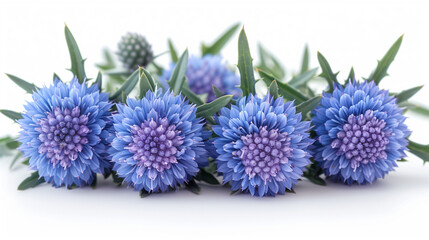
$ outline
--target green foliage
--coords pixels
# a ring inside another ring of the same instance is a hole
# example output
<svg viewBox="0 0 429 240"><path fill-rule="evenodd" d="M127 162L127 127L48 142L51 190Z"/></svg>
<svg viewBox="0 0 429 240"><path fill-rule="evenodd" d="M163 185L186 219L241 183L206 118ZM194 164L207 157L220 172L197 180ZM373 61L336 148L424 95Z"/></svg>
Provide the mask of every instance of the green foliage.
<svg viewBox="0 0 429 240"><path fill-rule="evenodd" d="M18 119L22 119L22 114L14 111L8 110L0 109L0 112L11 119L15 121L20 120Z"/></svg>
<svg viewBox="0 0 429 240"><path fill-rule="evenodd" d="M414 95L420 90L421 90L423 86L418 86L413 88L405 90L397 94L395 94L396 99L397 97L397 102L398 104L402 102L404 102L411 98Z"/></svg>
<svg viewBox="0 0 429 240"><path fill-rule="evenodd" d="M168 39L168 45L171 58L172 62L176 63L178 61L178 57L177 52L175 48L171 39Z"/></svg>
<svg viewBox="0 0 429 240"><path fill-rule="evenodd" d="M24 90L28 93L32 94L34 92L32 91L37 91L38 89L35 85L24 80L20 78L10 74L6 74L13 82Z"/></svg>
<svg viewBox="0 0 429 240"><path fill-rule="evenodd" d="M318 69L319 68L314 68L307 71L301 73L292 78L292 79L287 83L293 87L297 88L305 86L315 75Z"/></svg>
<svg viewBox="0 0 429 240"><path fill-rule="evenodd" d="M200 168L200 170L195 178L196 180L205 182L209 184L215 185L219 185L220 183L217 179L217 178L212 175L214 174L209 173L209 172L202 168Z"/></svg>
<svg viewBox="0 0 429 240"><path fill-rule="evenodd" d="M303 102L295 107L297 112L301 112L304 118L307 114L307 113L311 112L315 107L319 105L321 98L321 96L316 96L312 98L307 100L308 101Z"/></svg>
<svg viewBox="0 0 429 240"><path fill-rule="evenodd" d="M71 63L71 72L78 78L79 82L80 83L84 83L83 82L86 78L86 76L84 68L84 61L85 61L82 57L80 51L76 42L72 34L67 26L65 26L65 35L70 55Z"/></svg>
<svg viewBox="0 0 429 240"><path fill-rule="evenodd" d="M280 80L284 79L286 75L285 71L280 62L274 55L270 53L260 44L258 44L258 50L259 54L260 62L257 68L261 69L264 71L269 72L274 75L276 79Z"/></svg>
<svg viewBox="0 0 429 240"><path fill-rule="evenodd" d="M186 73L188 62L188 50L186 49L179 59L173 71L169 81L168 82L170 88L173 92L176 95L180 94L181 91L184 83L186 79Z"/></svg>
<svg viewBox="0 0 429 240"><path fill-rule="evenodd" d="M302 61L300 74L302 74L306 73L309 69L309 52L308 45L306 45L304 49L304 51Z"/></svg>
<svg viewBox="0 0 429 240"><path fill-rule="evenodd" d="M326 185L326 182L319 176L323 174L323 170L316 164L318 163L312 163L307 169L304 173L303 176L312 182L312 183L323 186Z"/></svg>
<svg viewBox="0 0 429 240"><path fill-rule="evenodd" d="M320 66L322 70L322 74L320 76L324 78L328 82L329 86L329 91L333 92L333 87L334 83L338 83L337 77L336 77L338 73L333 73L331 68L328 62L324 56L319 52L318 53L318 59Z"/></svg>
<svg viewBox="0 0 429 240"><path fill-rule="evenodd" d="M383 78L388 75L387 71L390 65L393 61L398 52L402 42L403 36L403 35L399 37L399 38L392 46L384 56L380 61L379 59L377 66L375 70L367 79L367 81L372 81L372 80L378 85Z"/></svg>
<svg viewBox="0 0 429 240"><path fill-rule="evenodd" d="M424 163L429 162L429 145L423 145L410 140L409 141L408 147L410 152L422 159Z"/></svg>
<svg viewBox="0 0 429 240"><path fill-rule="evenodd" d="M199 117L210 118L215 114L222 108L229 104L232 98L232 95L224 95L212 101L213 102L203 104L197 107L196 116Z"/></svg>
<svg viewBox="0 0 429 240"><path fill-rule="evenodd" d="M99 71L96 78L95 82L93 84L97 85L99 90L101 91L102 89L102 75L100 71Z"/></svg>
<svg viewBox="0 0 429 240"><path fill-rule="evenodd" d="M139 71L138 69L132 73L121 87L114 93L110 96L110 100L117 101L121 101L122 95L125 94L125 96L129 96L128 95L134 88L138 82L139 80Z"/></svg>
<svg viewBox="0 0 429 240"><path fill-rule="evenodd" d="M244 96L248 96L250 94L256 94L255 87L255 83L254 72L252 62L252 58L250 54L250 51L247 38L245 32L243 28L239 35L238 48L238 68L240 73L241 83L240 87Z"/></svg>
<svg viewBox="0 0 429 240"><path fill-rule="evenodd" d="M276 80L273 80L269 86L268 88L268 92L269 92L271 97L274 97L274 99L278 98L278 85Z"/></svg>
<svg viewBox="0 0 429 240"><path fill-rule="evenodd" d="M156 84L153 78L150 73L143 68L141 67L139 67L139 76L140 88L140 92L139 97L142 98L144 97L147 91L151 91L154 92L156 88Z"/></svg>
<svg viewBox="0 0 429 240"><path fill-rule="evenodd" d="M202 45L202 55L212 54L213 55L219 54L222 49L233 36L234 34L238 29L240 25L240 23L238 23L232 26L223 34L210 46Z"/></svg>
<svg viewBox="0 0 429 240"><path fill-rule="evenodd" d="M186 189L191 192L195 194L199 194L201 190L200 186L194 181L196 180L191 180L186 183L185 184Z"/></svg>
<svg viewBox="0 0 429 240"><path fill-rule="evenodd" d="M44 178L40 178L38 172L36 171L31 174L30 177L27 178L18 186L18 190L25 190L29 188L33 188L44 182L45 182Z"/></svg>

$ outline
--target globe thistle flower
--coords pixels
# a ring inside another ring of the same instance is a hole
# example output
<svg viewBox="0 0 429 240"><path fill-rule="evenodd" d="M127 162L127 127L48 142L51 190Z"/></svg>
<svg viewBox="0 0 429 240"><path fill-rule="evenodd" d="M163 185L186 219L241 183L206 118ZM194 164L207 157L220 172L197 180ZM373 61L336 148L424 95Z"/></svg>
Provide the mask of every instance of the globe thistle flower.
<svg viewBox="0 0 429 240"><path fill-rule="evenodd" d="M120 60L123 64L125 68L132 72L136 70L139 66L146 67L153 59L153 53L151 45L147 41L145 37L137 33L126 33L121 39L121 40L118 44L118 50L117 54Z"/></svg>
<svg viewBox="0 0 429 240"><path fill-rule="evenodd" d="M106 140L108 136L106 129L110 114L109 110L111 106L108 100L108 94L100 93L97 84L87 88L86 83L80 84L75 77L68 85L56 79L54 84L40 89L33 93L33 101L28 103L24 106L26 110L23 115L23 119L18 121L22 129L20 133L19 140L22 144L19 148L29 160L29 168L38 171L39 176L44 178L46 182L51 183L56 187L64 186L69 187L73 185L80 187L92 183L96 173L104 174L110 171L111 165L107 160L105 154L107 146Z"/></svg>
<svg viewBox="0 0 429 240"><path fill-rule="evenodd" d="M396 98L389 95L388 91L379 89L374 82L367 82L359 83L354 81L349 83L344 87L337 85L332 93L324 93L320 104L313 112L314 129L317 135L317 141L315 145L315 159L323 169L326 175L335 180L342 181L348 184L355 182L359 184L371 183L378 178L382 178L397 165L395 161L406 156L405 151L408 143L406 138L411 134L404 122L405 118L402 114L402 110L396 103Z"/></svg>
<svg viewBox="0 0 429 240"><path fill-rule="evenodd" d="M213 85L223 93L230 95L239 96L241 92L237 86L240 84L240 80L238 76L226 66L221 56L206 55L201 58L193 56L189 58L186 75L187 77L190 90L197 94L207 94L207 102L213 101L216 97L212 87ZM161 82L167 87L167 82L171 77L175 64L171 64L169 70L165 70L160 78Z"/></svg>
<svg viewBox="0 0 429 240"><path fill-rule="evenodd" d="M196 117L196 109L194 105L190 105L181 95L175 96L168 91L164 92L160 88L155 92L148 91L143 99L139 100L128 98L127 105L118 104L118 113L113 116L116 135L113 140L112 145L109 151L114 162L113 168L124 181L137 190L143 190L149 192L164 192L171 188L175 188L179 185L188 182L198 173L199 167L208 166L207 154L203 140L209 136L204 132L202 120Z"/></svg>
<svg viewBox="0 0 429 240"><path fill-rule="evenodd" d="M275 100L268 95L262 99L252 95L238 99L236 105L232 105L231 109L225 108L221 109L221 113L217 120L218 125L213 126L213 131L219 136L214 139L214 144L219 155L216 159L218 173L222 174L224 183L231 182L233 191L241 190L259 196L284 194L287 189L291 189L301 177L306 165L310 163L310 154L308 148L313 142L309 137L310 122L301 120L301 114L296 112L293 102L286 102L280 97Z"/></svg>

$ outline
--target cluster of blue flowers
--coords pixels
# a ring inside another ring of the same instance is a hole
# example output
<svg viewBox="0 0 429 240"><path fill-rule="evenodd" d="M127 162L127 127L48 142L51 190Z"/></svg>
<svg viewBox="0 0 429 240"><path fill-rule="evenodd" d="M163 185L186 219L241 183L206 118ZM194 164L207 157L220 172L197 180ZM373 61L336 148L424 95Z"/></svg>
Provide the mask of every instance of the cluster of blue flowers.
<svg viewBox="0 0 429 240"><path fill-rule="evenodd" d="M281 97L275 99L268 94L263 98L251 95L239 98L230 108L222 108L213 128L216 137L208 142L211 132L203 130L204 120L196 117L196 107L179 95L160 89L154 92L148 91L145 97L139 100L128 98L126 103L116 104L117 111L111 114L112 103L108 101L108 94L100 92L96 84L90 87L73 79L68 85L58 80L51 86L42 88L33 94L33 100L25 106L26 111L19 123L22 129L19 140L22 144L19 149L29 158L30 169L37 170L41 177L55 187L91 185L96 173L105 174L113 170L127 184L135 189L150 192L164 192L191 181L198 173L200 168L208 166L208 149L215 147L211 153L217 166L217 171L225 184L231 182L233 192L238 190L259 196L282 194L293 187L302 176L312 155L327 176L346 183L370 183L386 174L396 166L395 161L404 157L410 131L404 123L405 118L395 99L386 90L381 90L372 82L351 82L344 87L337 85L332 93L324 93L320 105L314 109L312 121L317 138L310 138L310 121L302 121L301 113L297 113L293 102L287 102Z"/></svg>
<svg viewBox="0 0 429 240"><path fill-rule="evenodd" d="M402 109L398 104L398 99L403 101L418 91L419 87L408 90L400 97L376 86L386 74L385 63L375 76L361 82L356 81L353 73L345 85L340 85L323 56L319 54L323 75L328 80L330 89L312 98L296 92L305 84L300 80L291 81L289 86L285 83L275 81L273 75L262 71L264 80L270 80L267 94L262 98L257 96L250 52L243 29L239 39L239 68L241 77L229 69L221 57L211 53L219 47L203 47L203 57L189 57L186 50L176 64L171 64L170 69L158 73L158 82L143 67L132 73L119 89L109 97L109 93L101 92L101 73L93 85L88 83L83 69L72 65L72 71L76 77L67 84L56 78L53 84L39 89L21 79L12 79L29 92L33 92L32 101L26 103L24 114L14 113L12 117L20 124L19 149L28 160L29 168L36 171L25 184L31 187L41 182L51 183L55 187L79 187L96 184L97 174L112 175L115 181L146 194L174 190L183 185L192 190L198 188L195 180L215 184L220 182L212 174L217 173L225 185L231 185L232 191L249 193L254 196L273 196L293 190L294 185L304 176L317 184L322 173L329 179L350 185L371 183L394 170L398 160L405 158L408 144L412 153L415 145L419 145L408 140L411 133L406 124ZM77 63L84 63L79 51L71 51L71 58ZM140 98L128 97L139 80ZM399 48L401 37L389 51ZM67 41L73 43L74 39L69 32ZM269 69L269 65L261 65L265 69ZM291 96L297 96L296 103ZM177 55L171 59L177 61Z"/></svg>

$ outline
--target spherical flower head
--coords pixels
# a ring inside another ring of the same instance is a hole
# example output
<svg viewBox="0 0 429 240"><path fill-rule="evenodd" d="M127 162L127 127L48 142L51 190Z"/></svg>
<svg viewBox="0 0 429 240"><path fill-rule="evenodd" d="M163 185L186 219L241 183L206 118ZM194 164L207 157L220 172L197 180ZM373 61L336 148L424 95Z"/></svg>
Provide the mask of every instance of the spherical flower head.
<svg viewBox="0 0 429 240"><path fill-rule="evenodd" d="M139 66L146 67L153 59L153 55L152 46L149 44L144 36L137 33L126 33L121 39L121 40L118 44L118 52L117 52L119 59L123 64L126 69L132 72L136 70Z"/></svg>
<svg viewBox="0 0 429 240"><path fill-rule="evenodd" d="M382 178L397 165L395 161L406 156L405 152L408 143L406 138L411 134L404 122L406 118L402 114L402 109L398 107L395 97L389 95L388 91L379 89L374 82L367 82L359 83L354 81L349 83L344 87L337 85L332 93L324 93L320 104L313 112L313 121L317 138L315 145L315 159L324 170L325 174L335 180L342 181L348 184L355 182L360 184L371 183L378 178Z"/></svg>
<svg viewBox="0 0 429 240"><path fill-rule="evenodd" d="M223 108L220 115L217 119L217 125L212 127L217 136L214 140L214 144L219 155L216 159L218 173L222 174L224 183L231 182L233 191L241 190L259 196L284 194L287 189L291 189L301 177L305 168L310 163L308 146L314 142L309 137L310 122L301 120L301 113L297 113L293 102L286 102L280 97L275 100L268 95L262 99L252 95L238 99L236 105L232 105L231 109Z"/></svg>
<svg viewBox="0 0 429 240"><path fill-rule="evenodd" d="M156 92L148 91L145 97L140 100L127 98L127 105L118 104L118 114L113 115L115 135L109 152L114 162L114 169L120 177L124 178L124 181L137 190L144 190L148 192L164 192L171 188L175 189L178 185L188 182L198 173L200 167L208 166L207 152L204 147L204 141L210 134L204 131L202 120L196 117L196 107L188 103L181 95L175 96L169 91L164 92L159 88Z"/></svg>
<svg viewBox="0 0 429 240"><path fill-rule="evenodd" d="M108 100L108 94L100 92L96 83L88 88L86 83L80 84L77 79L73 79L68 85L56 79L53 85L39 89L32 96L33 101L26 104L22 119L18 121L22 129L20 133L19 140L22 144L19 148L29 160L29 168L38 171L39 176L44 178L46 182L51 183L56 187L64 186L69 187L73 185L80 186L91 184L97 172L103 174L110 171L111 165L106 158L107 141L108 133L106 128L109 124L110 110L111 104Z"/></svg>
<svg viewBox="0 0 429 240"><path fill-rule="evenodd" d="M200 57L192 56L189 58L186 75L188 79L190 90L197 94L207 94L207 102L213 101L216 97L212 87L213 85L223 93L237 97L242 93L238 87L240 83L239 76L235 74L232 70L230 70L224 62L221 56L206 55L201 58ZM175 64L171 64L169 69L164 71L160 79L163 84L167 87L167 82L171 77Z"/></svg>

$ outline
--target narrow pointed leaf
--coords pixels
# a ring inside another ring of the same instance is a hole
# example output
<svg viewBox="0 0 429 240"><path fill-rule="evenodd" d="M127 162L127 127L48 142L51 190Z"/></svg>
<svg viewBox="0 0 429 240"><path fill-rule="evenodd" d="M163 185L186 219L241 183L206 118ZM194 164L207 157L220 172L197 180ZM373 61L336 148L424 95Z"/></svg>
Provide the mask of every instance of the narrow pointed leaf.
<svg viewBox="0 0 429 240"><path fill-rule="evenodd" d="M33 84L26 81L20 78L10 74L6 74L13 82L24 90L28 93L32 94L34 92L32 91L37 91L38 88Z"/></svg>
<svg viewBox="0 0 429 240"><path fill-rule="evenodd" d="M275 80L273 81L272 81L268 88L268 90L270 94L271 97L274 97L274 99L278 98L278 88L277 81Z"/></svg>
<svg viewBox="0 0 429 240"><path fill-rule="evenodd" d="M203 100L201 100L201 98L189 89L189 87L185 85L182 89L182 95L184 95L189 101L197 106L204 104Z"/></svg>
<svg viewBox="0 0 429 240"><path fill-rule="evenodd" d="M350 81L355 80L355 75L354 68L352 67L348 76L347 80Z"/></svg>
<svg viewBox="0 0 429 240"><path fill-rule="evenodd" d="M201 190L200 186L194 181L196 180L190 180L189 182L185 183L185 186L187 190L195 194L199 194Z"/></svg>
<svg viewBox="0 0 429 240"><path fill-rule="evenodd" d="M206 183L214 185L219 185L220 183L217 178L212 175L212 174L208 172L204 169L200 169L196 177L197 180L206 182Z"/></svg>
<svg viewBox="0 0 429 240"><path fill-rule="evenodd" d="M288 83L290 85L296 88L303 86L314 77L318 69L319 68L314 68L312 69L307 71L299 74L292 78Z"/></svg>
<svg viewBox="0 0 429 240"><path fill-rule="evenodd" d="M290 100L294 100L298 103L300 103L308 100L308 98L299 91L293 87L286 83L278 82L277 80L278 89L278 93L286 99L292 101ZM267 86L270 86L273 81L277 79L271 74L267 73L260 69L257 69L258 72L263 79Z"/></svg>
<svg viewBox="0 0 429 240"><path fill-rule="evenodd" d="M22 152L18 152L15 156L10 165L9 168L11 170L15 164L22 156L23 155Z"/></svg>
<svg viewBox="0 0 429 240"><path fill-rule="evenodd" d="M177 95L181 92L181 90L186 78L186 73L188 62L188 50L186 49L179 59L173 71L169 81L168 82L169 85L174 94Z"/></svg>
<svg viewBox="0 0 429 240"><path fill-rule="evenodd" d="M378 85L383 78L388 75L387 71L390 65L393 61L398 52L402 42L403 36L403 34L392 46L384 56L380 61L379 59L377 66L375 70L367 79L368 81L372 81L372 80Z"/></svg>
<svg viewBox="0 0 429 240"><path fill-rule="evenodd" d="M93 86L94 84L98 86L99 91L103 90L102 89L102 75L100 71L99 71L97 75L97 77L94 83L93 82Z"/></svg>
<svg viewBox="0 0 429 240"><path fill-rule="evenodd" d="M238 44L238 68L240 73L241 83L240 89L241 88L244 96L248 96L250 94L256 94L255 87L255 83L254 72L252 62L253 61L251 56L247 38L244 29L244 27L240 33Z"/></svg>
<svg viewBox="0 0 429 240"><path fill-rule="evenodd" d="M172 62L176 63L178 61L178 57L177 52L171 39L168 39L168 45L171 58Z"/></svg>
<svg viewBox="0 0 429 240"><path fill-rule="evenodd" d="M71 62L71 71L78 79L81 84L86 78L86 76L84 68L84 60L81 55L80 51L76 42L72 34L67 26L65 26L65 35L69 51Z"/></svg>
<svg viewBox="0 0 429 240"><path fill-rule="evenodd" d="M240 25L240 23L238 23L232 26L223 34L210 46L205 46L203 45L202 49L202 53L203 55L210 54L215 55L219 53L222 49L228 42L232 37L239 27Z"/></svg>
<svg viewBox="0 0 429 240"><path fill-rule="evenodd" d="M147 91L151 91L154 92L156 87L156 85L150 73L143 68L139 67L140 79L139 78L140 86L140 98L143 98L146 94Z"/></svg>
<svg viewBox="0 0 429 240"><path fill-rule="evenodd" d="M45 182L44 179L45 178L39 178L39 175L37 171L31 174L30 177L27 178L18 186L18 190L25 190L29 188L33 188L42 183Z"/></svg>
<svg viewBox="0 0 429 240"><path fill-rule="evenodd" d="M196 113L197 117L204 117L206 118L211 117L215 114L222 108L229 104L232 98L232 95L226 95L216 99L209 103L203 104L197 107L197 109Z"/></svg>
<svg viewBox="0 0 429 240"><path fill-rule="evenodd" d="M216 97L218 98L225 95L224 93L219 90L216 86L212 85L213 90Z"/></svg>
<svg viewBox="0 0 429 240"><path fill-rule="evenodd" d="M316 96L296 106L296 112L301 112L304 117L308 112L312 111L315 107L319 105L321 97L322 96Z"/></svg>
<svg viewBox="0 0 429 240"><path fill-rule="evenodd" d="M327 83L328 81L330 92L331 90L332 92L334 83L338 83L337 77L336 77L338 73L334 74L328 62L324 56L319 52L318 53L318 58L319 64L322 70L322 74L320 76L326 79Z"/></svg>
<svg viewBox="0 0 429 240"><path fill-rule="evenodd" d="M260 44L258 44L258 48L260 59L260 65L257 67L265 71L269 72L274 75L276 79L280 80L284 78L285 76L285 71L280 62L273 54L269 52Z"/></svg>
<svg viewBox="0 0 429 240"><path fill-rule="evenodd" d="M301 69L300 73L303 74L309 70L309 52L308 45L306 45L304 51L302 60Z"/></svg>
<svg viewBox="0 0 429 240"><path fill-rule="evenodd" d="M410 140L408 145L409 151L420 158L425 162L423 163L429 162L429 145L423 145Z"/></svg>
<svg viewBox="0 0 429 240"><path fill-rule="evenodd" d="M413 88L405 90L395 95L395 96L397 99L397 103L400 103L408 100L409 99L419 91L423 86L418 86Z"/></svg>
<svg viewBox="0 0 429 240"><path fill-rule="evenodd" d="M123 93L127 96L134 88L138 82L139 80L139 71L138 69L132 73L125 82L115 93L110 96L110 100L120 100Z"/></svg>
<svg viewBox="0 0 429 240"><path fill-rule="evenodd" d="M11 119L15 121L20 120L18 119L22 119L22 114L14 111L8 110L0 109L0 112Z"/></svg>
<svg viewBox="0 0 429 240"><path fill-rule="evenodd" d="M105 63L95 65L99 68L103 70L110 70L116 68L116 66L115 62L111 53L108 49L103 49L103 54L105 61Z"/></svg>
<svg viewBox="0 0 429 240"><path fill-rule="evenodd" d="M53 75L53 80L55 83L55 80L61 81L62 82L61 78L55 73Z"/></svg>

